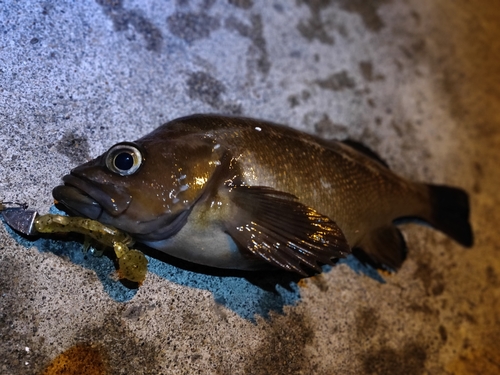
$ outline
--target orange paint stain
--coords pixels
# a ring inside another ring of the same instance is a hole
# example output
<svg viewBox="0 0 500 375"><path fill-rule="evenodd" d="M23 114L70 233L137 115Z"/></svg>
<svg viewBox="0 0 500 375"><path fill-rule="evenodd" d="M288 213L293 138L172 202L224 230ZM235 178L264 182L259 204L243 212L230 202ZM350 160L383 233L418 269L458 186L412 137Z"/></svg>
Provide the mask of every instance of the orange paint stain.
<svg viewBox="0 0 500 375"><path fill-rule="evenodd" d="M83 344L77 344L59 355L53 360L41 374L42 375L78 375L82 374L91 375L105 375L109 373L107 369L104 352L101 347L95 345Z"/></svg>

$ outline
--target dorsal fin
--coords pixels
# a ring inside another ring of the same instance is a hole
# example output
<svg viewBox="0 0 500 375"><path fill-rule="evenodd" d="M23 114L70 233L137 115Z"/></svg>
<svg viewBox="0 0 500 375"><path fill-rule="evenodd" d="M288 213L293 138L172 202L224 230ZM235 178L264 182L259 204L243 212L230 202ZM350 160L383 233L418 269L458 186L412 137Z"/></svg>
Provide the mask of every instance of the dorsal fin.
<svg viewBox="0 0 500 375"><path fill-rule="evenodd" d="M385 167L389 169L390 169L388 164L376 153L372 150L363 144L359 142L349 139L345 139L347 140L340 141L344 144L363 154L376 161Z"/></svg>

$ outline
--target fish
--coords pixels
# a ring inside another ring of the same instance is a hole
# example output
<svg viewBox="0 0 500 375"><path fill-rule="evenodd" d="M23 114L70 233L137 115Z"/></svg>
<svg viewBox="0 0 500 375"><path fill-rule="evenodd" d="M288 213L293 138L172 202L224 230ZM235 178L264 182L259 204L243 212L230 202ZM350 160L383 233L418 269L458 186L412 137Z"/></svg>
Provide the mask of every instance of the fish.
<svg viewBox="0 0 500 375"><path fill-rule="evenodd" d="M240 270L281 269L303 275L321 272L323 265L331 265L353 253L378 268L394 271L399 269L406 257L407 250L404 238L397 226L400 221L413 220L426 223L466 247L473 246L473 234L469 219L469 200L467 192L459 188L411 181L394 173L378 155L362 144L352 141L325 140L280 124L243 117L233 117L210 114L198 114L172 120L133 142L120 142L100 156L73 169L62 178L63 184L53 188L53 197L68 213L89 218L114 227L129 234L135 241L185 261L210 267Z"/></svg>

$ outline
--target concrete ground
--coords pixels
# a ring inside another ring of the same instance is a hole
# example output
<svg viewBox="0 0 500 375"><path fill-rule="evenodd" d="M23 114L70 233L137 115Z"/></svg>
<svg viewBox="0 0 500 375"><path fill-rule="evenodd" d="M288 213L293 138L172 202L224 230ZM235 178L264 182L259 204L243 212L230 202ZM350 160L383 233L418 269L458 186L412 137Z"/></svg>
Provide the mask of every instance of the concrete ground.
<svg viewBox="0 0 500 375"><path fill-rule="evenodd" d="M24 201L44 214L52 208L51 190L71 168L98 155L118 141L138 138L170 119L197 112L240 114L279 122L328 138L352 138L363 142L381 155L395 171L411 179L460 186L470 193L476 245L466 250L434 230L416 225L403 226L409 249L408 258L398 274L378 274L351 259L297 284L284 278L274 291L251 277L215 275L150 258L150 271L142 288L129 289L114 280L112 261L84 254L80 243L46 239L26 240L0 224L0 374L500 374L500 260L499 214L500 102L500 9L493 1L351 0L227 0L128 1L114 0L38 2L39 1L0 1L0 199Z"/></svg>

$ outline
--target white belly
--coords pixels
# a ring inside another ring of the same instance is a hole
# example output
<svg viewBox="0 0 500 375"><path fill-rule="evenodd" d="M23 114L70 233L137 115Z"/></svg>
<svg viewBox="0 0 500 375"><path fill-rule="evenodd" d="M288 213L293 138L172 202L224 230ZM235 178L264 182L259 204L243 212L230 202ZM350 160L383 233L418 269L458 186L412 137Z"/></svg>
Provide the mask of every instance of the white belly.
<svg viewBox="0 0 500 375"><path fill-rule="evenodd" d="M170 255L190 262L218 268L232 269L251 270L265 268L265 264L258 259L253 259L243 255L236 244L228 234L224 232L219 225L211 224L202 227L192 222L189 218L187 224L175 235L165 240L150 242L143 242L148 246L166 253Z"/></svg>

